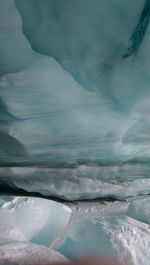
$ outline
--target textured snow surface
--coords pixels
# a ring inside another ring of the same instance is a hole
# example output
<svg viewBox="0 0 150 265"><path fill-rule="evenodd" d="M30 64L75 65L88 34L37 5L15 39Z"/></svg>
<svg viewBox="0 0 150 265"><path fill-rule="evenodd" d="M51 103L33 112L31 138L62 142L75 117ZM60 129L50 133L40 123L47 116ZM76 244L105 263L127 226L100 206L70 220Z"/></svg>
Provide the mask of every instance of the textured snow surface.
<svg viewBox="0 0 150 265"><path fill-rule="evenodd" d="M32 264L43 261L43 265L56 261L63 261L66 257L70 260L81 255L88 254L103 254L112 255L132 265L149 265L150 255L150 228L148 223L150 219L150 211L148 211L149 197L136 198L123 202L107 202L103 203L97 202L81 203L75 204L71 203L67 206L47 200L35 198L2 196L0 200L0 264L11 264L15 265L26 264L27 261ZM145 218L145 222L141 218ZM140 208L140 214L138 211Z"/></svg>
<svg viewBox="0 0 150 265"><path fill-rule="evenodd" d="M50 245L70 258L80 255L93 253L100 254L112 255L125 262L125 264L138 265L149 265L150 257L150 226L141 220L144 215L146 220L150 220L150 211L148 211L149 198L141 198L127 201L125 202L121 202L107 203L104 205L97 203L80 203L75 209L74 213L66 230ZM140 213L138 217L136 212L139 206L140 210ZM132 206L132 213L132 217L130 217L130 210Z"/></svg>
<svg viewBox="0 0 150 265"><path fill-rule="evenodd" d="M0 116L0 162L1 166L0 177L0 185L21 188L28 191L36 191L46 195L54 195L71 199L110 196L119 198L149 193L150 189L149 167L150 147L150 121L149 117L150 105L150 82L149 27L150 7L149 0L129 0L125 1L115 0L104 1L94 0L94 3L89 0L78 1L56 0L0 0Z"/></svg>
<svg viewBox="0 0 150 265"><path fill-rule="evenodd" d="M44 265L57 264L63 262L68 262L68 261L64 256L57 252L51 249L49 249L43 246L39 246L34 244L23 242L12 241L8 242L0 242L0 264L3 265L40 265Z"/></svg>

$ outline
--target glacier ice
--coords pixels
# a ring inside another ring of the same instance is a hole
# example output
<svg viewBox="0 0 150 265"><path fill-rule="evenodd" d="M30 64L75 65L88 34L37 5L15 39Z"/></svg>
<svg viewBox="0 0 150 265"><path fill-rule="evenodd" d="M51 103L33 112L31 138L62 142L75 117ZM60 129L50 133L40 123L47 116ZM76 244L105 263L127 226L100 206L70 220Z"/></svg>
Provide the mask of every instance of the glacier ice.
<svg viewBox="0 0 150 265"><path fill-rule="evenodd" d="M149 170L150 142L150 133L149 107L150 95L149 90L150 76L149 69L150 65L149 54L149 25L150 9L149 0L126 1L122 3L118 0L102 1L95 0L93 5L89 0L69 2L56 0L47 1L33 0L0 0L0 59L0 163L1 167L0 176L0 187L8 186L13 189L18 188L33 192L39 192L44 195L51 195L73 199L102 197L106 196L120 198L139 195L148 194L150 190Z"/></svg>
<svg viewBox="0 0 150 265"><path fill-rule="evenodd" d="M131 263L131 265L149 265L150 255L150 198L146 195L150 194L150 88L150 55L149 51L150 35L150 0L128 0L124 1L116 0L103 1L95 0L60 0L0 0L0 193L6 193L22 194L26 191L33 195L42 195L60 200L65 199L68 206L40 198L0 196L0 264L19 265L22 259L22 264L38 263L45 260L45 265L57 259L64 259L60 252L66 257L71 258L82 253L104 253L111 254ZM69 201L89 199L88 203L83 202L74 203ZM90 201L95 198L103 199L102 203ZM115 202L107 202L113 198Z"/></svg>
<svg viewBox="0 0 150 265"><path fill-rule="evenodd" d="M140 164L132 167L131 165L113 166L109 167L105 166L98 166L93 165L89 166L83 165L75 165L72 167L64 167L60 165L52 167L43 166L39 166L33 167L34 166L10 167L1 167L0 169L1 175L0 182L3 187L9 186L14 191L18 188L20 191L25 190L29 192L37 192L46 196L51 195L58 198L68 200L91 199L103 197L110 197L120 199L124 199L128 197L139 195L149 194L150 188L150 178L148 178L149 170L149 165L142 166ZM148 176L142 177L143 174ZM128 175L130 171L130 175Z"/></svg>
<svg viewBox="0 0 150 265"><path fill-rule="evenodd" d="M70 222L65 230L50 246L62 253L63 253L71 259L77 256L85 254L87 255L100 254L112 255L113 256L128 264L135 265L148 265L150 258L150 226L139 219L139 217L133 214L132 217L129 216L131 205L143 205L143 211L141 210L140 215L144 216L145 209L149 202L149 198L144 197L124 202L118 202L108 203L105 205L101 205L98 203L79 203L77 208L75 210ZM150 211L149 213L149 221L150 219ZM148 218L148 211L147 213L147 220Z"/></svg>
<svg viewBox="0 0 150 265"><path fill-rule="evenodd" d="M14 240L25 241L44 245L48 247L54 239L64 228L68 224L71 214L71 209L64 205L51 201L43 199L30 197L20 197L0 196L0 237L5 239Z"/></svg>
<svg viewBox="0 0 150 265"><path fill-rule="evenodd" d="M78 204L70 203L66 206L62 204L53 202L48 200L30 197L21 197L1 196L0 203L0 264L19 265L22 259L22 264L26 264L27 261L32 264L43 261L46 265L55 261L67 261L72 260L76 257L86 254L104 254L111 255L132 265L149 265L150 255L149 246L150 248L150 228L148 221L150 218L150 212L148 212L149 196L145 197L128 199L127 201L103 202L79 202ZM140 209L140 215L136 214L138 205ZM139 216L147 216L142 220Z"/></svg>
<svg viewBox="0 0 150 265"><path fill-rule="evenodd" d="M138 220L144 222L148 224L150 224L150 198L144 198L140 200L136 200L131 203L128 210L128 214L129 216Z"/></svg>
<svg viewBox="0 0 150 265"><path fill-rule="evenodd" d="M45 265L68 261L65 257L56 251L51 249L50 245L55 238L60 234L68 224L71 214L71 208L61 204L51 201L43 199L30 197L21 197L1 196L0 199L0 265L15 265L33 264Z"/></svg>
<svg viewBox="0 0 150 265"><path fill-rule="evenodd" d="M11 241L5 241L1 243L0 244L0 264L3 265L42 265L50 265L57 264L63 262L70 264L69 263L69 262L64 256L57 252L51 249L49 249L43 246L41 246L34 244L25 242Z"/></svg>

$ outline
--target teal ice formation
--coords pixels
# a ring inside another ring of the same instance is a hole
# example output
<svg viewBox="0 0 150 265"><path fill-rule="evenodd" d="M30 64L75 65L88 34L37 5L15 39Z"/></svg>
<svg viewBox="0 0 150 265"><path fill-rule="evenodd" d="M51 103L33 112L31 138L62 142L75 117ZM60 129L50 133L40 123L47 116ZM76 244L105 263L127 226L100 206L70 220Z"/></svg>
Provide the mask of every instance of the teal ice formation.
<svg viewBox="0 0 150 265"><path fill-rule="evenodd" d="M23 207L20 214L16 213L15 217L10 218L8 224L0 221L0 231L2 240L0 244L0 263L2 256L11 260L11 254L17 245L23 255L29 256L30 250L40 246L45 249L40 251L47 257L48 246L56 246L55 250L60 252L70 259L80 251L97 251L96 244L102 252L104 245L114 255L124 250L125 259L130 260L132 265L149 265L150 255L149 251L150 233L149 227L150 161L150 25L150 0L105 0L0 0L0 191L4 196L7 192L8 198L1 196L0 216L8 215L7 200L15 205L16 209L20 209L20 198L16 195L44 196L67 204L71 201L81 201L72 211L88 211L87 220L83 220L81 216L74 221L74 216L66 223L59 224L56 228L60 228L58 235L51 235L53 229L53 221L60 216L69 216L60 209L54 219L52 210L49 218L44 216L40 223L44 222L43 228L38 225L37 217L26 229L18 227L18 222L22 222L20 218L29 210L33 216L34 209L27 209L25 205L29 198L24 198ZM96 203L92 202L93 198L105 201L106 207ZM39 198L39 213L43 209L43 200ZM87 227L85 238L80 237L84 232L84 223ZM99 210L100 214L95 221L94 216ZM87 204L82 205L81 200L88 200ZM56 203L56 209L64 206ZM44 201L51 206L53 201ZM89 209L94 209L93 217ZM92 249L91 243L92 239L95 244ZM6 249L3 241L6 237ZM15 255L16 260L11 262L20 262ZM33 202L37 198L30 197ZM38 227L33 230L36 222ZM56 256L51 251L50 256ZM106 217L104 207L108 213ZM65 231L61 235L60 230ZM13 194L14 198L8 197ZM50 235L46 232L51 230Z"/></svg>
<svg viewBox="0 0 150 265"><path fill-rule="evenodd" d="M1 175L0 182L4 185L33 192L39 192L44 195L52 195L69 199L104 197L124 198L137 195L148 194L150 190L149 165L150 149L150 120L149 116L150 106L150 74L149 37L150 1L137 0L121 2L117 0L87 2L83 1L51 0L0 0L0 58L0 121L0 155Z"/></svg>

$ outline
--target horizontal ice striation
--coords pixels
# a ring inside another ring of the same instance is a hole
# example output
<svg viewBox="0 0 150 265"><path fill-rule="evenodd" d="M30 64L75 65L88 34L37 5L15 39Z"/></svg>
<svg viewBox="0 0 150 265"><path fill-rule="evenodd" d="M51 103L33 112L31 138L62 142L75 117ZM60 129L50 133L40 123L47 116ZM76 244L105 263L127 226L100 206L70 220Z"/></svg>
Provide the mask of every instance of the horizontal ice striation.
<svg viewBox="0 0 150 265"><path fill-rule="evenodd" d="M42 166L35 167L31 166L13 167L0 167L0 172L1 176L0 181L1 188L2 186L5 191L9 186L9 191L17 192L17 189L20 195L23 190L31 193L36 192L45 196L53 196L57 199L71 200L90 199L105 197L110 197L118 199L124 199L128 197L145 194L149 194L150 189L149 168L149 164L145 165L138 164L128 164L120 166L95 166L75 165L71 167L62 167L57 164L50 168ZM145 173L145 179L143 176Z"/></svg>
<svg viewBox="0 0 150 265"><path fill-rule="evenodd" d="M0 132L0 185L32 191L39 192L45 195L53 195L69 199L89 198L109 196L122 198L150 193L149 163L150 151L150 121L149 117L150 105L150 93L149 86L150 82L149 35L149 6L148 1L140 0L131 0L123 1L116 0L104 1L94 0L94 4L89 0L84 1L48 0L42 1L36 0L0 0ZM124 58L127 51L131 52Z"/></svg>

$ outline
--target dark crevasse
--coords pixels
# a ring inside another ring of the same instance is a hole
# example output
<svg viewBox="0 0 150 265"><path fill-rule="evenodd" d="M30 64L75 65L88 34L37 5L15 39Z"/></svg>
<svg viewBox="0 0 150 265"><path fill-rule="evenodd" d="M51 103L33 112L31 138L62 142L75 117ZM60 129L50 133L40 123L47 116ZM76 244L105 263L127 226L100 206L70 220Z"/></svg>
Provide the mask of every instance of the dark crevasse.
<svg viewBox="0 0 150 265"><path fill-rule="evenodd" d="M146 0L145 3L144 7L139 20L136 27L134 32L132 33L131 40L131 46L128 48L127 53L124 54L124 58L125 58L132 55L133 53L137 53L143 40L146 33L147 28L149 24L150 16L150 1L148 0Z"/></svg>

